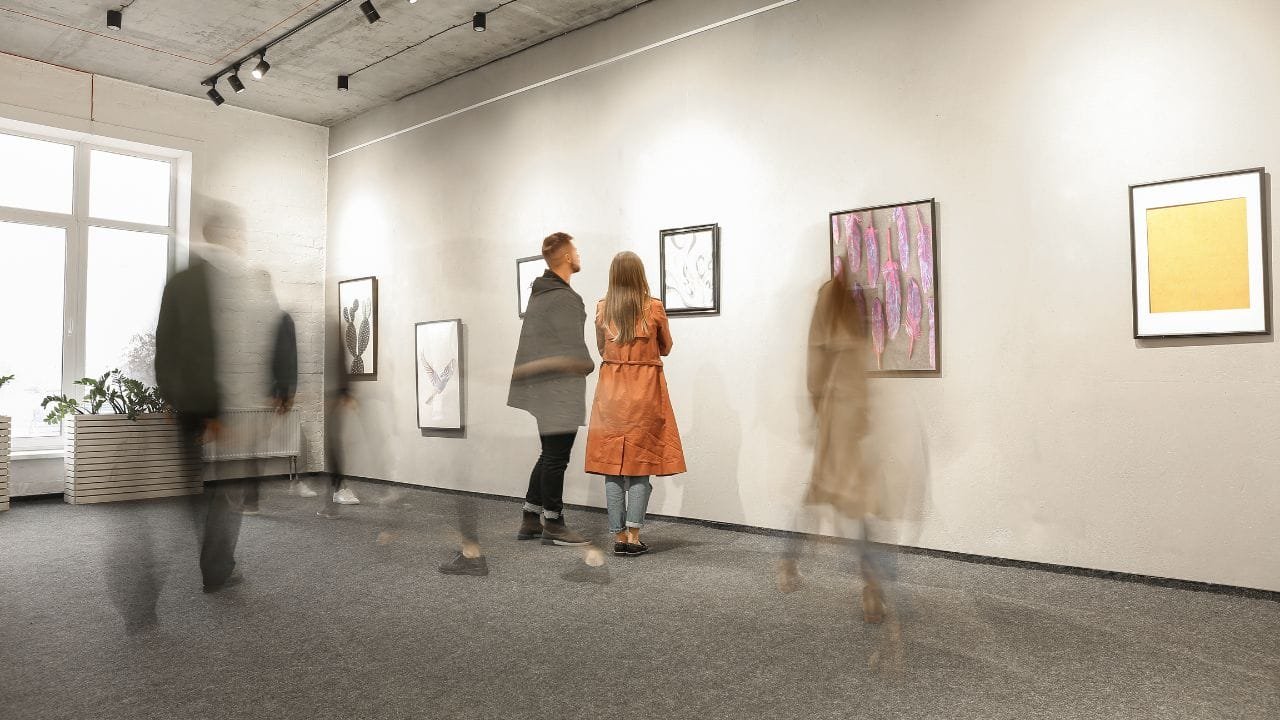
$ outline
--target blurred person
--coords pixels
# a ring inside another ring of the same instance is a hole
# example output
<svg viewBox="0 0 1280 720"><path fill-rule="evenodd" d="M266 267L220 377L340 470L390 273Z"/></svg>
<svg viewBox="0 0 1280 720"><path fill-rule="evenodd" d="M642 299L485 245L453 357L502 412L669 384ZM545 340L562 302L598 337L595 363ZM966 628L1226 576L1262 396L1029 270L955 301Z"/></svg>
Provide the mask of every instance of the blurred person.
<svg viewBox="0 0 1280 720"><path fill-rule="evenodd" d="M549 267L546 273L535 280L522 327L511 380L508 405L529 412L536 419L542 450L531 474L517 537L522 540L542 538L543 543L566 546L584 546L589 544L585 537L567 527L563 515L563 493L564 477L578 429L585 424L585 400L586 378L595 368L584 338L586 315L583 299L570 286L571 276L581 270L581 259L572 237L561 231L544 238L541 252Z"/></svg>
<svg viewBox="0 0 1280 720"><path fill-rule="evenodd" d="M439 567L439 573L457 575L486 576L489 571L486 559L481 550L477 525L477 517L476 500L472 497L460 494L457 498L458 527L460 538L460 548L450 560Z"/></svg>
<svg viewBox="0 0 1280 720"><path fill-rule="evenodd" d="M296 386L296 349L291 320L284 321L268 274L246 261L244 222L233 207L210 204L201 242L192 244L190 266L169 279L163 294L156 332L156 379L161 395L174 409L184 444L185 467L202 474L207 469L215 482L232 473L226 463L204 463L205 445L210 442L253 442L253 429L227 428L225 410L265 408L288 409ZM204 493L204 519L199 559L205 592L214 592L240 582L235 556L243 511L257 512L256 481L236 484L217 482ZM293 358L280 356L292 350Z"/></svg>
<svg viewBox="0 0 1280 720"><path fill-rule="evenodd" d="M343 436L347 415L354 412L357 405L349 376L345 369L345 360L341 343L337 343L337 377L334 391L327 400L325 420L325 450L327 455L330 486L324 497L323 507L317 514L322 517L333 518L338 516L338 505L357 505L361 502L346 482L344 466ZM318 494L299 479L295 491L303 497L314 497Z"/></svg>
<svg viewBox="0 0 1280 720"><path fill-rule="evenodd" d="M882 623L886 612L883 578L875 552L867 537L867 519L878 510L879 493L864 452L864 442L869 430L869 400L865 364L872 354L868 346L866 320L857 309L852 290L843 274L839 274L821 287L810 324L808 340L807 388L817 423L813 468L797 524L801 530L811 530L818 507L831 508L844 533L856 540L863 582L862 607L865 622ZM803 542L799 534L790 540L778 569L778 587L788 593L799 586L798 561Z"/></svg>
<svg viewBox="0 0 1280 720"><path fill-rule="evenodd" d="M604 476L610 532L614 535L614 555L637 556L649 551L639 536L652 490L650 476L670 476L687 471L682 446L664 375L662 359L673 349L669 323L662 301L652 298L642 261L634 252L621 252L611 262L607 295L596 305L595 330L601 365L588 432L585 471Z"/></svg>

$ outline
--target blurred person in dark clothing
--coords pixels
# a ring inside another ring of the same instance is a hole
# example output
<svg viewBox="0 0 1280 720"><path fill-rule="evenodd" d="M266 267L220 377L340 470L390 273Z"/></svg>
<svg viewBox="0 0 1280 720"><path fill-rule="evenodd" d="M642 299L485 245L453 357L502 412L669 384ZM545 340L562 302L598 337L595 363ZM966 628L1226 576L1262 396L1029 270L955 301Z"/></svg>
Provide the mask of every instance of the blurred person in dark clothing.
<svg viewBox="0 0 1280 720"><path fill-rule="evenodd" d="M338 517L338 506L359 504L359 499L347 484L344 472L344 454L342 445L346 416L356 409L356 401L352 390L350 377L346 371L342 345L337 343L337 376L333 391L326 400L325 429L325 446L330 484L329 490L324 495L323 507L317 514L322 517L331 518ZM312 497L318 494L299 481L298 493L305 497Z"/></svg>
<svg viewBox="0 0 1280 720"><path fill-rule="evenodd" d="M290 409L297 384L296 340L292 320L281 314L268 274L245 261L244 228L237 212L228 208L210 213L203 229L204 243L193 243L190 266L171 277L163 293L156 333L156 379L162 397L174 408L182 436L187 466L221 472L215 465L205 468L204 444L230 436L224 420L226 410L274 407L279 413ZM205 494L200 564L205 592L214 592L239 581L234 558L243 511L257 512L256 483L244 488L216 482Z"/></svg>
<svg viewBox="0 0 1280 720"><path fill-rule="evenodd" d="M524 540L541 538L544 544L583 546L589 544L585 537L567 527L563 515L563 493L564 477L578 429L586 424L585 394L587 377L596 368L585 341L586 312L582 297L570 287L571 276L581 270L581 259L572 237L558 231L543 240L542 254L548 265L546 273L535 280L523 323L510 386L508 406L528 411L536 420L541 443L540 455L531 473L518 538Z"/></svg>

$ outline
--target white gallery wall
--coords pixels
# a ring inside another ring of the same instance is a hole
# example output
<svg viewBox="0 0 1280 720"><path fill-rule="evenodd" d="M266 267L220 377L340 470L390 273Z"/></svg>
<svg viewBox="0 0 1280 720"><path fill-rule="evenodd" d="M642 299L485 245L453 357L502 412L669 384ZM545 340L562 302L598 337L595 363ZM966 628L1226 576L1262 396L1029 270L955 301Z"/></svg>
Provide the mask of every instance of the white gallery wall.
<svg viewBox="0 0 1280 720"><path fill-rule="evenodd" d="M210 102L0 53L0 118L192 152L192 236L198 239L207 207L234 205L244 217L249 258L270 272L282 307L293 315L297 325L300 356L299 407L303 424L303 462L308 469L323 468L323 290L327 188L327 128L234 108L230 103L218 108ZM46 460L15 461L12 483L22 493L61 492L63 479L61 462ZM282 466L273 464L269 471L282 472Z"/></svg>
<svg viewBox="0 0 1280 720"><path fill-rule="evenodd" d="M577 236L585 264L574 285L591 306L603 294L610 256L631 249L645 259L656 287L659 229L715 222L723 229L722 315L672 321L675 346L666 371L689 462L688 474L656 482L652 512L788 529L811 461L811 422L804 393L805 338L816 289L828 274L827 212L936 196L939 202L941 378L874 379L881 414L926 448L930 468L922 520L896 529L898 541L951 551L1280 590L1280 441L1272 414L1280 402L1280 350L1271 339L1136 342L1132 337L1128 186L1135 183L1258 166L1279 167L1280 51L1270 36L1280 24L1280 5L1271 2L938 0L803 0L530 90L348 153L344 150L496 96L766 5L763 0L656 0L638 9L342 124L330 133L327 310L335 318L337 280L375 274L381 282L378 380L358 384L359 412L345 442L353 475L520 496L539 447L531 417L504 404L518 333L514 260L538 252L540 238L559 229ZM423 436L415 424L413 323L459 317L466 323L467 430L464 438ZM581 437L565 488L568 502L604 505L600 480L583 474Z"/></svg>

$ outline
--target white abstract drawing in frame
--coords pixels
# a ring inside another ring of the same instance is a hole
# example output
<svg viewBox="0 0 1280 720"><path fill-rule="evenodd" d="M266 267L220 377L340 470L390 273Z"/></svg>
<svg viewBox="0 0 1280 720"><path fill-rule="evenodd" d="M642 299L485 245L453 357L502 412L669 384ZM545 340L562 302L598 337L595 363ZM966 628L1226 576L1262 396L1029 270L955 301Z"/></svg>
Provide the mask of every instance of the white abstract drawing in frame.
<svg viewBox="0 0 1280 720"><path fill-rule="evenodd" d="M720 248L719 225L709 224L660 231L660 250L661 288L663 305L669 315L717 315L720 311Z"/></svg>
<svg viewBox="0 0 1280 720"><path fill-rule="evenodd" d="M531 287L533 282L545 273L548 267L542 255L538 255L517 259L517 286L518 314L521 319L525 316L531 295Z"/></svg>
<svg viewBox="0 0 1280 720"><path fill-rule="evenodd" d="M415 327L416 402L418 424L421 429L434 430L461 430L464 426L464 390L461 319L417 323Z"/></svg>
<svg viewBox="0 0 1280 720"><path fill-rule="evenodd" d="M1267 202L1264 167L1130 186L1134 338L1147 338L1222 335L1270 334L1268 239L1266 233ZM1210 226L1200 222L1192 232L1185 223L1195 223L1215 206L1224 208L1234 201L1235 207L1232 222ZM1153 281L1157 288L1170 287L1167 269L1163 275L1152 268L1174 268L1175 288L1181 287L1174 302L1167 301L1168 293L1156 290L1159 303L1153 302ZM1171 251L1158 239L1161 232L1167 233L1171 217L1182 242ZM1208 288L1221 289L1226 276L1234 289L1231 301L1225 303L1221 295L1206 295ZM1227 246L1236 243L1234 252Z"/></svg>
<svg viewBox="0 0 1280 720"><path fill-rule="evenodd" d="M376 377L377 371L378 328L377 281L373 276L339 282L338 291L340 317L339 322L339 341L343 347L344 372L350 377Z"/></svg>

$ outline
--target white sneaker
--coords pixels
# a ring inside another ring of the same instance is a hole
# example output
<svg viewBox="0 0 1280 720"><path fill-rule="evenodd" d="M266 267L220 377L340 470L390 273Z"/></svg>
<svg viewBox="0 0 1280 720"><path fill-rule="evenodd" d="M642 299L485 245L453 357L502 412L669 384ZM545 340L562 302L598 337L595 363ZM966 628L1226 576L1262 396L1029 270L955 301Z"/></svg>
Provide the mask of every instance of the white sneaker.
<svg viewBox="0 0 1280 720"><path fill-rule="evenodd" d="M342 505L355 505L361 502L349 488L343 488L333 494L333 502Z"/></svg>
<svg viewBox="0 0 1280 720"><path fill-rule="evenodd" d="M319 494L303 481L296 481L291 488L291 494L305 498L317 497Z"/></svg>

